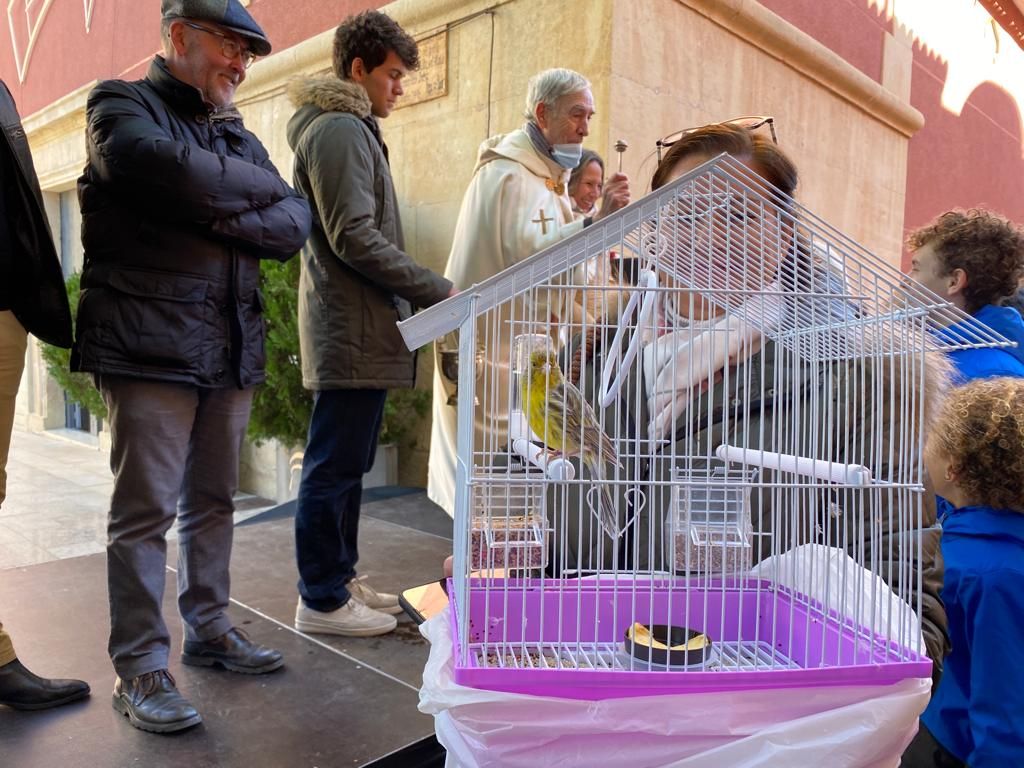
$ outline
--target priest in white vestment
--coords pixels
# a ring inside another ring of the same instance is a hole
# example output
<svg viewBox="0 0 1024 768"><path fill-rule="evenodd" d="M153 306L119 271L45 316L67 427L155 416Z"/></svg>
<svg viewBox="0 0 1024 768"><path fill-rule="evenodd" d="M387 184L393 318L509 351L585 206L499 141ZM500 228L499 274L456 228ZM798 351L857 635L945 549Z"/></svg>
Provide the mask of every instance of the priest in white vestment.
<svg viewBox="0 0 1024 768"><path fill-rule="evenodd" d="M594 108L590 84L583 76L569 69L551 69L534 76L529 83L526 108L527 123L519 130L487 139L480 147L474 175L462 202L445 275L458 288L465 290L588 226L592 219L575 219L567 189L570 172L578 164ZM512 338L517 333L508 326L511 319L539 324L555 339L559 325L582 311L568 292L540 292L516 302L478 331L477 379L490 385L487 414L476 408L474 451L482 463L508 453L508 393ZM428 481L428 496L453 516L455 501L456 447L455 383L446 374L453 374L457 346L455 338L437 341ZM614 174L605 186L597 219L629 204L629 180L622 174Z"/></svg>

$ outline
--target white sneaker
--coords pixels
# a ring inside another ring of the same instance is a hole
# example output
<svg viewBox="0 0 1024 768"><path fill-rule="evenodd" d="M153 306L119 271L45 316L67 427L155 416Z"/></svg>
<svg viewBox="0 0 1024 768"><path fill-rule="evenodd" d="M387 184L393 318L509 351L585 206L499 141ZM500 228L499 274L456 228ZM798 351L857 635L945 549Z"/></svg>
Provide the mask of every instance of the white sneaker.
<svg viewBox="0 0 1024 768"><path fill-rule="evenodd" d="M307 607L300 597L296 611L294 627L303 632L359 637L369 637L388 633L395 629L398 623L395 617L370 608L353 595L345 605L331 612L320 612Z"/></svg>
<svg viewBox="0 0 1024 768"><path fill-rule="evenodd" d="M403 611L397 595L377 591L365 582L365 576L360 576L348 582L346 587L352 596L358 599L370 608L388 614L399 614Z"/></svg>

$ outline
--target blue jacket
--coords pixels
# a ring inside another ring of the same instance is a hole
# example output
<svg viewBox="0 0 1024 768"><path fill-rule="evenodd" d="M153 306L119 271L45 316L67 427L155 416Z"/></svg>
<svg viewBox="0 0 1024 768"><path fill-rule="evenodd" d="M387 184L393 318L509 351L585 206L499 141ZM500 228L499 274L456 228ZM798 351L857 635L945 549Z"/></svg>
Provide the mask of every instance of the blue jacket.
<svg viewBox="0 0 1024 768"><path fill-rule="evenodd" d="M1024 640L1024 514L978 506L952 509L943 520L942 552L945 563L945 582L941 594L946 607L953 650L946 658L943 676L921 720L944 747L973 768L1024 766L1024 667L1019 660Z"/></svg>
<svg viewBox="0 0 1024 768"><path fill-rule="evenodd" d="M1017 376L1024 377L1024 321L1015 308L1002 306L986 305L973 314L974 318L1009 340L1017 343L1017 347L996 347L958 350L950 353L950 358L956 367L961 384L972 380L1000 376ZM938 332L941 337L949 339L964 338L957 332L961 324L957 324ZM974 335L968 331L968 336Z"/></svg>

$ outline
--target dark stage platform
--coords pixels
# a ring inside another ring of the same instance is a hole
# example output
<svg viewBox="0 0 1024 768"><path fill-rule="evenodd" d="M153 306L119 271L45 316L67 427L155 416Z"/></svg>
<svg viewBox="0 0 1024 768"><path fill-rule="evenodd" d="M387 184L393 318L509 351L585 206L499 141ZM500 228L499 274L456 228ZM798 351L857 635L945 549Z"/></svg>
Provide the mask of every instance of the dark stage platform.
<svg viewBox="0 0 1024 768"><path fill-rule="evenodd" d="M184 667L176 660L181 646L181 630L175 604L175 573L168 571L164 610L172 635L172 675L205 718L200 726L176 735L158 736L133 729L109 704L114 677L106 652L108 625L104 554L0 571L0 616L12 635L20 658L32 669L47 676L84 678L94 689L90 699L50 711L25 714L0 706L0 768L158 768L301 767L360 766L380 760L379 765L414 768L429 751L428 744L412 745L433 734L433 720L416 710L421 674L428 648L414 624L404 616L394 634L367 639L304 635L291 628L297 598L291 517L277 509L237 527L232 562L232 616L254 639L281 649L287 660L283 670L266 676L244 676L216 669ZM442 560L450 551L450 520L421 493L406 493L363 504L359 569L379 589L396 592L438 577ZM169 565L175 565L174 542L169 547Z"/></svg>

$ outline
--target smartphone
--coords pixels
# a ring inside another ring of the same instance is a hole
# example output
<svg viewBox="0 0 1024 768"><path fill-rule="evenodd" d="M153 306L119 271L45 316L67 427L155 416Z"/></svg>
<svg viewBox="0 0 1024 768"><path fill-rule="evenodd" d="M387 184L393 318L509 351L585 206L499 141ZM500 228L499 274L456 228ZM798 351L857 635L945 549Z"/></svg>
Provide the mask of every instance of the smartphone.
<svg viewBox="0 0 1024 768"><path fill-rule="evenodd" d="M447 592L447 579L443 578L439 580L404 590L399 596L399 603L402 608L416 623L420 624L447 609L449 602ZM472 571L470 577L478 577L505 578L505 569L492 569L485 571Z"/></svg>
<svg viewBox="0 0 1024 768"><path fill-rule="evenodd" d="M449 601L444 585L447 582L443 579L404 590L399 597L399 603L404 610L418 625L447 609Z"/></svg>

